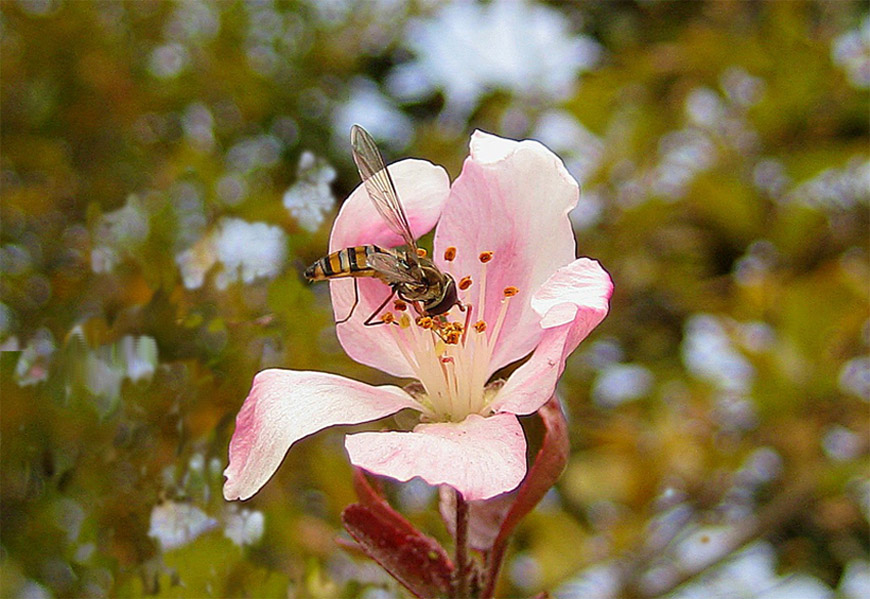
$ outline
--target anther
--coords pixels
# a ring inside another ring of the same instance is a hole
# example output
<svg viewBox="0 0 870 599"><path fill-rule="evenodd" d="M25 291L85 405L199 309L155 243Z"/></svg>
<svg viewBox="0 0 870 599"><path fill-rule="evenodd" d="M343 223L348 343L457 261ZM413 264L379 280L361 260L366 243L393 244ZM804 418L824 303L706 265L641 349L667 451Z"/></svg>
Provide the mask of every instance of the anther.
<svg viewBox="0 0 870 599"><path fill-rule="evenodd" d="M503 291L504 296L507 297L511 297L516 295L519 293L519 289L517 287L513 286L507 286Z"/></svg>
<svg viewBox="0 0 870 599"><path fill-rule="evenodd" d="M422 328L427 329L431 329L433 325L433 318L426 316L420 316L415 320L416 324Z"/></svg>
<svg viewBox="0 0 870 599"><path fill-rule="evenodd" d="M426 257L427 253L426 249L422 248L417 248L416 251L417 255L422 258Z"/></svg>
<svg viewBox="0 0 870 599"><path fill-rule="evenodd" d="M407 308L407 304L402 300L398 299L394 301L394 306L395 310L400 311L405 311Z"/></svg>
<svg viewBox="0 0 870 599"><path fill-rule="evenodd" d="M400 317L398 323L401 329L406 329L411 326L410 325L410 319L407 313L403 313Z"/></svg>
<svg viewBox="0 0 870 599"><path fill-rule="evenodd" d="M482 320L478 320L473 326L475 330L479 333L481 333L485 331L487 327L486 322Z"/></svg>
<svg viewBox="0 0 870 599"><path fill-rule="evenodd" d="M491 251L484 251L486 252L482 252L479 256L479 261L482 263L486 263L493 259L493 252Z"/></svg>
<svg viewBox="0 0 870 599"><path fill-rule="evenodd" d="M451 246L445 250L444 255L444 260L449 262L454 260L456 256L457 251L455 247Z"/></svg>
<svg viewBox="0 0 870 599"><path fill-rule="evenodd" d="M460 290L465 290L469 288L472 284L472 280L470 276L466 276L459 280L458 286Z"/></svg>
<svg viewBox="0 0 870 599"><path fill-rule="evenodd" d="M395 321L395 316L390 312L385 312L380 318L381 321L385 323L391 323Z"/></svg>

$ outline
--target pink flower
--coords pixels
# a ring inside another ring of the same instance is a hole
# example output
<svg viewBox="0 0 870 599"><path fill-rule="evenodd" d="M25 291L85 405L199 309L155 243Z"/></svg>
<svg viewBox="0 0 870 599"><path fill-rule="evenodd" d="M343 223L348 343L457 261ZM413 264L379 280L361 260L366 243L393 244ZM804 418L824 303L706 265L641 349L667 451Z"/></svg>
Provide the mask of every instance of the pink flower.
<svg viewBox="0 0 870 599"><path fill-rule="evenodd" d="M517 487L526 472L526 442L517 416L534 413L551 398L567 357L607 314L613 283L597 261L575 257L575 240L567 214L578 202L579 188L558 157L536 141L510 141L478 131L471 136L470 155L452 186L444 169L422 160L403 160L388 167L414 232L418 237L435 228L433 261L458 282L470 276L471 285L459 292L461 302L470 306L470 318L456 307L447 315L450 322L470 325L450 344L417 322L408 311L394 311L395 323L371 327L361 324L390 293L386 284L374 279L359 279L360 302L349 322L337 325L338 338L349 357L395 376L417 379L419 386L372 386L329 373L272 369L258 373L236 421L236 429L230 443L224 495L227 500L250 498L271 478L291 445L304 437L329 426L369 422L411 407L422 414L421 423L408 432L365 432L347 435L344 445L354 466L405 482L416 475L432 485L446 484L460 491L467 500L487 499ZM363 244L391 247L401 243L379 217L362 185L345 201L331 233L330 251ZM346 317L353 302L353 281L330 281L335 319ZM532 354L506 381L490 382L494 372ZM491 260L481 261L481 255L490 252Z"/></svg>

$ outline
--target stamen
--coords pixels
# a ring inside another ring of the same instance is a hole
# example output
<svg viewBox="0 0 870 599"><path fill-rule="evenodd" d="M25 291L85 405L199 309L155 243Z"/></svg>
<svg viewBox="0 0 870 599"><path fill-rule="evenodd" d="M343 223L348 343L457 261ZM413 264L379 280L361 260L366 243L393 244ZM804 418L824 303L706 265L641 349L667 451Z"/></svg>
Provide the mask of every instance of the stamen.
<svg viewBox="0 0 870 599"><path fill-rule="evenodd" d="M460 304L460 309L465 312L465 321L463 327L463 332L461 340L461 345L465 346L467 336L469 328L469 324L471 316L471 305L469 304L464 305Z"/></svg>
<svg viewBox="0 0 870 599"><path fill-rule="evenodd" d="M511 298L519 294L520 288L512 286L503 287L501 296L493 289L488 291L496 295L488 298L491 305L494 301L501 306L489 305L486 311L488 263L494 260L494 251L479 252L480 268L466 271L468 275L456 279L456 285L464 300L459 306L462 316L457 316L457 312L435 316L429 315L416 303L395 297L391 299L388 311L381 317L383 321L399 325L392 330L398 341L402 352L412 366L424 389L430 416L434 418L460 419L471 413L483 413L488 397L485 393L490 361L501 330L510 326L506 318ZM450 246L443 250L445 262L454 261L458 254L456 247Z"/></svg>
<svg viewBox="0 0 870 599"><path fill-rule="evenodd" d="M417 247L416 252L419 257L424 258L427 256L427 250L423 248L418 248Z"/></svg>
<svg viewBox="0 0 870 599"><path fill-rule="evenodd" d="M458 322L449 322L442 315L432 320L431 329L445 344L454 345L458 344L461 339L465 329L464 325Z"/></svg>
<svg viewBox="0 0 870 599"><path fill-rule="evenodd" d="M455 394L450 391L456 388L453 381L456 377L451 377L450 371L447 367L448 364L453 364L452 356L447 359L441 357L438 361L447 387L446 391L449 414L448 415L450 418L456 411L455 400Z"/></svg>
<svg viewBox="0 0 870 599"><path fill-rule="evenodd" d="M486 318L485 305L486 307L487 279L487 262L492 258L492 252L486 252L481 255L482 266L478 284L477 307L477 311L481 319ZM482 259L485 254L489 256L486 260Z"/></svg>
<svg viewBox="0 0 870 599"><path fill-rule="evenodd" d="M514 296L514 293L508 294L508 292L511 287L505 289L505 296L502 300L500 310L498 314L497 319L490 337L489 340L489 347L493 348L500 333L510 302L510 298Z"/></svg>

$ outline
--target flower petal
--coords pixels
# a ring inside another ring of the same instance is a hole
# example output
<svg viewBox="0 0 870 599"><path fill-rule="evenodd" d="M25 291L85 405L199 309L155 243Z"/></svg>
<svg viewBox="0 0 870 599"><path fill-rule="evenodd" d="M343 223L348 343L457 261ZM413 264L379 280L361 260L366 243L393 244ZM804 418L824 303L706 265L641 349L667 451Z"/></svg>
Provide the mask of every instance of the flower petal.
<svg viewBox="0 0 870 599"><path fill-rule="evenodd" d="M359 362L399 377L410 377L413 372L398 349L394 336L387 326L364 326L363 323L387 297L392 290L381 281L373 279L358 279L359 301L350 320L337 326L337 335L342 346L350 357ZM408 159L388 166L413 233L417 237L426 234L436 225L449 192L449 179L445 170L426 161ZM387 248L401 244L402 240L390 230L378 213L364 186L360 184L344 202L335 222L330 239L330 252L360 245L376 245ZM347 279L329 282L335 320L346 318L354 302L354 281Z"/></svg>
<svg viewBox="0 0 870 599"><path fill-rule="evenodd" d="M485 418L473 413L460 423L419 424L413 432L359 433L346 436L345 445L353 465L374 473L405 481L418 476L431 485L447 484L458 490L469 500L486 499L515 488L523 478L526 468L525 454L526 444L522 429L515 416L508 414L498 414Z"/></svg>
<svg viewBox="0 0 870 599"><path fill-rule="evenodd" d="M412 233L418 238L430 231L438 220L449 193L450 184L448 175L444 169L425 160L405 159L389 165L388 170L394 182L398 196L406 213ZM377 211L364 186L360 183L343 203L332 229L329 247L330 252L359 245L372 244L388 248L402 244L402 239L390 230Z"/></svg>
<svg viewBox="0 0 870 599"><path fill-rule="evenodd" d="M236 428L229 446L229 464L224 473L227 479L223 491L226 500L247 499L256 493L274 473L292 444L306 436L333 425L362 423L389 415L407 407L419 408L418 404L405 392L394 386L376 387L328 373L274 369L259 372L255 377L252 388L236 419Z"/></svg>
<svg viewBox="0 0 870 599"><path fill-rule="evenodd" d="M510 376L493 401L492 406L493 410L522 415L535 412L552 396L568 356L579 344L607 315L613 285L609 275L596 260L581 258L555 272L532 298L532 307L540 316L544 335L528 361L521 366Z"/></svg>
<svg viewBox="0 0 870 599"><path fill-rule="evenodd" d="M464 164L462 172L454 183L435 235L435 258L438 264L458 279L468 274L474 282L463 299L478 310L481 272L483 267L478 258L481 252L492 251L495 257L486 266L486 297L484 314L473 314L473 320L484 319L491 327L497 319L505 287L512 286L519 288L519 296L512 298L490 365L490 373L526 355L534 348L541 336L538 317L531 307L531 298L537 289L554 271L575 259L575 241L568 214L578 201L580 189L559 158L539 142L529 140L518 142L475 131L471 141L471 154ZM452 246L458 250L455 260L449 263L442 261L444 249Z"/></svg>

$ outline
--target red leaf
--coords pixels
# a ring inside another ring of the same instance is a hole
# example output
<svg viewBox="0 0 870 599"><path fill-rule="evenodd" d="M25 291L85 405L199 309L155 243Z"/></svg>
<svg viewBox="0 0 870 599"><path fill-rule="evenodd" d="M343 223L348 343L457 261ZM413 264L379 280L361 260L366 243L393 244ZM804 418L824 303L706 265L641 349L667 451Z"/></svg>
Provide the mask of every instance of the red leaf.
<svg viewBox="0 0 870 599"><path fill-rule="evenodd" d="M367 555L373 559L417 597L426 598L444 596L449 592L454 568L444 549L433 539L423 534L383 501L374 501L367 505L353 504L343 510L342 519L345 527Z"/></svg>
<svg viewBox="0 0 870 599"><path fill-rule="evenodd" d="M388 505L378 483L378 488L375 488L370 480L366 475L364 471L358 468L353 468L353 484L358 498L361 504L366 506L378 503L382 503Z"/></svg>

